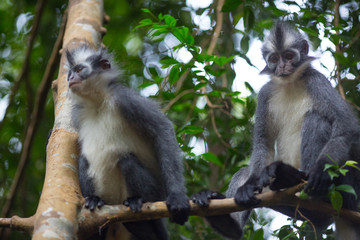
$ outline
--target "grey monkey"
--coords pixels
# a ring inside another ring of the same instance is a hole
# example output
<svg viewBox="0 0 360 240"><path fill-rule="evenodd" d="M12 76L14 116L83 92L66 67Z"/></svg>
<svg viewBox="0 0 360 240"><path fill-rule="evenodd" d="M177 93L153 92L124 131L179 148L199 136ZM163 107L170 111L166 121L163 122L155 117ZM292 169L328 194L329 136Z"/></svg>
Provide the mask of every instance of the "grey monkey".
<svg viewBox="0 0 360 240"><path fill-rule="evenodd" d="M260 73L270 75L271 79L259 92L255 120L253 139L253 149L249 166L240 169L233 177L225 196L235 198L236 203L248 206L256 206L260 201L254 194L262 191L263 187L269 185L271 190L279 190L300 183L301 179L309 179L304 191L313 197L324 197L332 182L327 172L323 171L326 163L333 163L330 158L342 165L348 160L354 160L360 163L360 128L357 118L349 106L332 86L323 74L313 68L310 63L315 58L308 56L309 44L306 36L286 22L278 21L264 42L262 49L262 53L267 65ZM333 180L336 185L347 184L353 187L358 197L347 193L342 193L343 199L343 207L352 210L357 210L360 198L360 172L354 168L349 168L349 172L344 176ZM214 217L208 219L211 225L225 236L236 239L242 237L242 230L249 216L251 211L243 211L230 214L238 226L223 224ZM360 228L343 219L335 218L337 239L360 239ZM334 221L332 217L304 209L300 209L301 213L314 224L318 232L328 226ZM218 194L209 190L193 195L193 201L206 206L213 195L219 198ZM272 208L293 218L295 214L295 209L287 206L277 206ZM301 216L297 215L297 219L304 220ZM276 179L271 183L270 178Z"/></svg>
<svg viewBox="0 0 360 240"><path fill-rule="evenodd" d="M103 48L96 50L85 44L66 53L67 58L69 95L73 105L72 118L79 135L79 142L81 153L79 160L79 177L81 190L85 200L85 207L92 211L106 204L124 204L130 207L133 212L139 212L143 202L149 202L165 200L171 215L170 220L182 225L188 218L190 208L184 185L182 155L176 139L172 123L159 109L158 105L153 101L143 97L134 91L120 84L121 75L110 54ZM163 220L151 220L123 224L130 234L131 239L169 239Z"/></svg>

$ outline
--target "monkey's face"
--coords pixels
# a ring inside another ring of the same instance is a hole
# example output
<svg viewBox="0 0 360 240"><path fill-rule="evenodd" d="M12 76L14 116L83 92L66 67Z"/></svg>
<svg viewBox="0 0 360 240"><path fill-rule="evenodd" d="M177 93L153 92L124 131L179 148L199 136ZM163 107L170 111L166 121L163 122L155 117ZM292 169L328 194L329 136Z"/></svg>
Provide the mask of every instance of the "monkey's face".
<svg viewBox="0 0 360 240"><path fill-rule="evenodd" d="M105 55L101 49L97 51L87 47L88 46L84 46L79 48L74 52L67 52L68 68L69 69L67 79L69 88L71 92L77 95L84 97L94 97L103 91L105 87L113 77L113 76L116 71L112 71L110 62L108 58L106 58L110 56Z"/></svg>
<svg viewBox="0 0 360 240"><path fill-rule="evenodd" d="M295 70L297 63L299 63L300 59L300 54L297 52L293 50L286 50L286 51L279 53L275 52L268 55L266 60L267 64L267 66L271 69L273 74L278 77L285 77L293 73Z"/></svg>

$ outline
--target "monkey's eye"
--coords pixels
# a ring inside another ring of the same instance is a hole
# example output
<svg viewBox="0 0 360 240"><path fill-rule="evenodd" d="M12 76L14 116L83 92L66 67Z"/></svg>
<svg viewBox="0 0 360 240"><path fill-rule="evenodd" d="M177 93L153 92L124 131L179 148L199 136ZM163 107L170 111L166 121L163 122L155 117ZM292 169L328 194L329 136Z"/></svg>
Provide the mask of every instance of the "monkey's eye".
<svg viewBox="0 0 360 240"><path fill-rule="evenodd" d="M268 58L269 62L273 63L277 63L279 60L279 56L275 54L271 54L273 55L270 55L269 60Z"/></svg>
<svg viewBox="0 0 360 240"><path fill-rule="evenodd" d="M292 60L294 58L295 54L292 52L289 51L284 54L284 58L287 60Z"/></svg>
<svg viewBox="0 0 360 240"><path fill-rule="evenodd" d="M77 74L78 73L81 73L83 69L83 67L80 67L75 70Z"/></svg>

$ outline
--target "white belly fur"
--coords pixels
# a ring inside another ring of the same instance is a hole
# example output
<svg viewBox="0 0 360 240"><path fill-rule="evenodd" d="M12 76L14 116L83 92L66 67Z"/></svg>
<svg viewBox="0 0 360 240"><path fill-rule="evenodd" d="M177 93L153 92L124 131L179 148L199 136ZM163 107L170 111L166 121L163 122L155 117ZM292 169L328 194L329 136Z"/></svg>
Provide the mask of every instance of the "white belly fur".
<svg viewBox="0 0 360 240"><path fill-rule="evenodd" d="M87 108L83 110L80 117L81 125L79 136L82 143L82 152L86 157L89 163L88 175L93 179L96 194L103 199L108 204L116 204L120 203L128 197L125 181L120 170L116 165L120 156L130 152L136 154L143 164L151 169L157 167L155 163L156 159L149 142L141 137L120 115L118 110L111 104L98 108Z"/></svg>
<svg viewBox="0 0 360 240"><path fill-rule="evenodd" d="M308 95L302 82L297 81L285 84L277 84L277 88L270 100L269 107L271 122L271 126L275 126L276 138L276 147L277 159L289 164L297 168L300 168L301 150L301 130L305 114L311 109L313 104L311 99Z"/></svg>

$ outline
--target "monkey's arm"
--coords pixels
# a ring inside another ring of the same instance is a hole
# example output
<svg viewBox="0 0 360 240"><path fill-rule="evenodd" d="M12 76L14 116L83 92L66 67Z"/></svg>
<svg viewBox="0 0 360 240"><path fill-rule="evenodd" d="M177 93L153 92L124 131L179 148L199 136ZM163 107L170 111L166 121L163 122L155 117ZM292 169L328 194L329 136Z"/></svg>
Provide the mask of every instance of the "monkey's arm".
<svg viewBox="0 0 360 240"><path fill-rule="evenodd" d="M348 105L331 86L325 77L313 69L311 81L311 87L309 87L310 95L314 96L315 106L314 110L306 114L303 125L302 158L304 165L313 163L308 171L309 177L308 183L305 190L312 195L321 195L326 194L331 183L328 173L323 171L326 163L333 164L332 160L336 162L340 165L351 158L349 150L352 143L359 141L359 126L356 118ZM315 90L321 89L320 92Z"/></svg>
<svg viewBox="0 0 360 240"><path fill-rule="evenodd" d="M115 95L117 104L121 112L129 123L133 124L136 130L153 142L153 145L160 167L159 171L163 181L167 198L166 200L171 214L170 220L179 224L183 224L188 218L190 207L187 196L184 182L182 159L181 154L175 135L172 123L167 118L159 109L155 103L145 98L141 97L136 93L128 89L121 88L116 90L120 92Z"/></svg>
<svg viewBox="0 0 360 240"><path fill-rule="evenodd" d="M246 182L238 188L236 193L234 197L236 202L236 203L247 206L252 206L258 204L260 200L254 196L254 192L261 192L263 187L263 183L259 179L263 171L268 164L273 160L274 154L274 139L275 129L269 129L269 123L270 119L268 106L268 102L270 98L270 94L272 89L272 83L268 83L261 89L258 95L258 102L256 111L255 116L255 123L253 139L253 149L248 169L246 170L250 172Z"/></svg>

